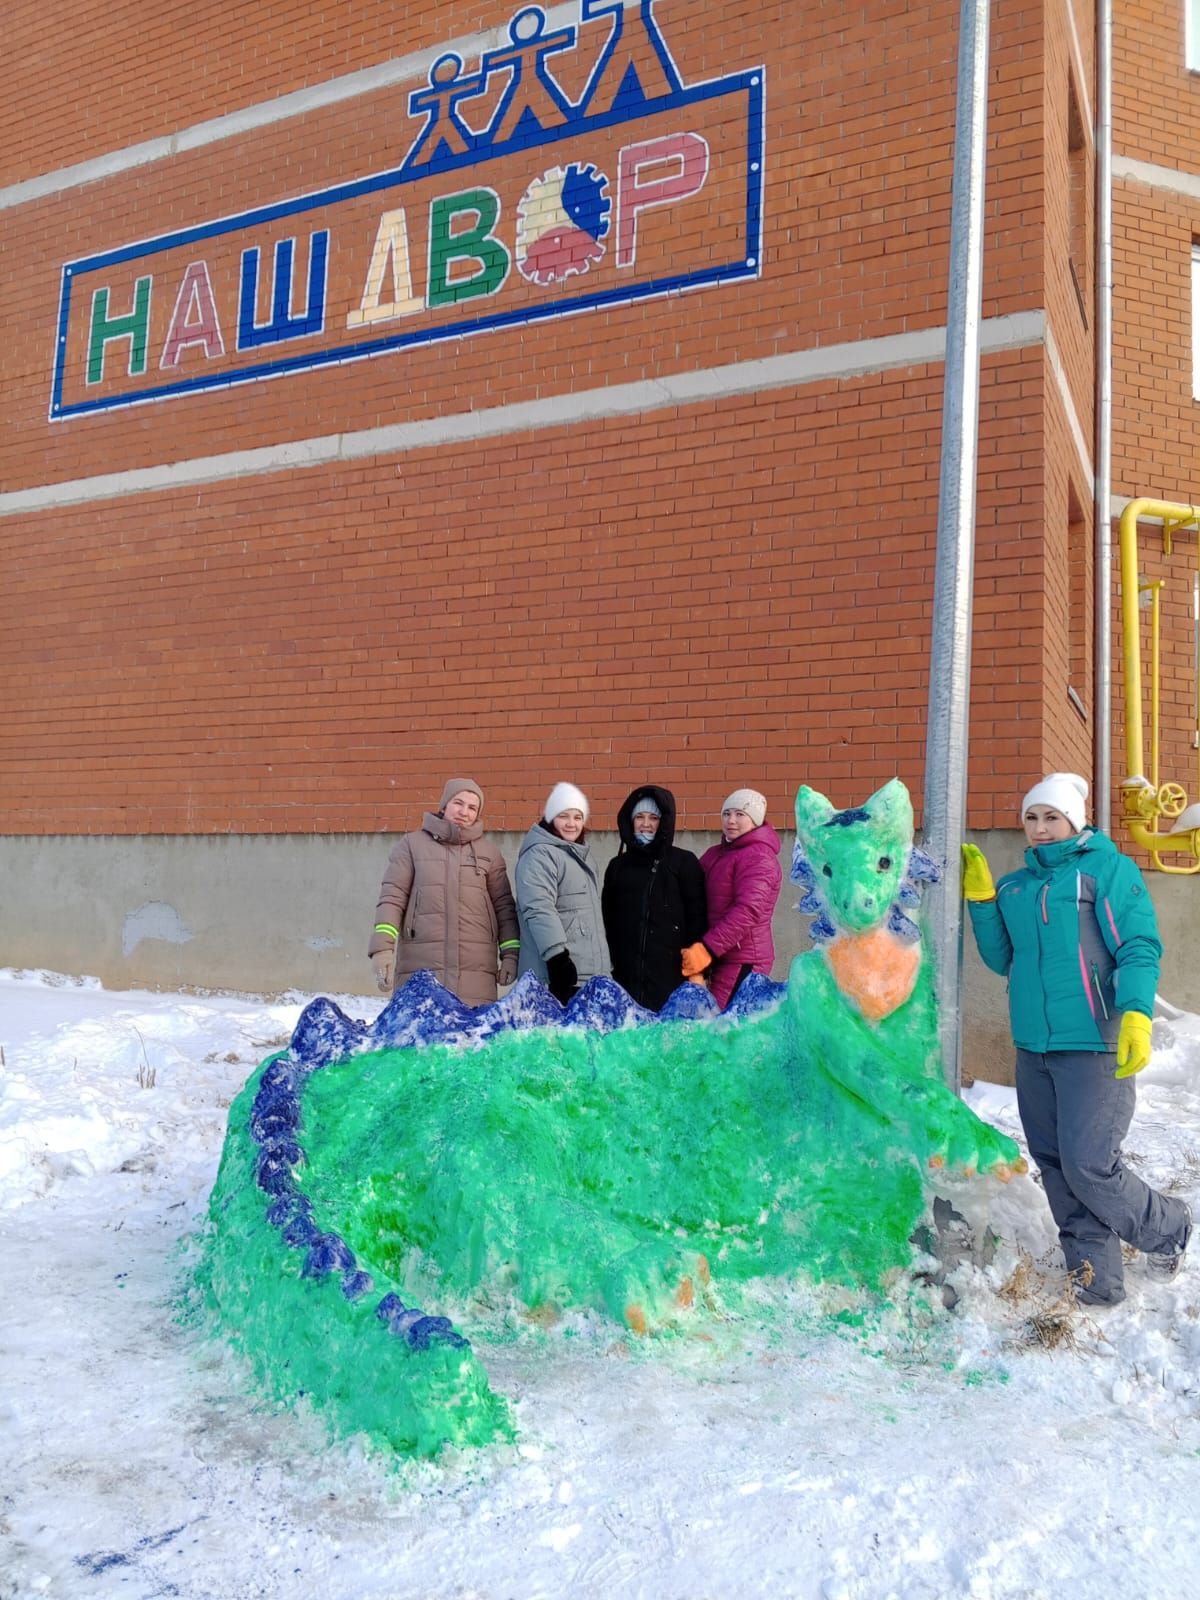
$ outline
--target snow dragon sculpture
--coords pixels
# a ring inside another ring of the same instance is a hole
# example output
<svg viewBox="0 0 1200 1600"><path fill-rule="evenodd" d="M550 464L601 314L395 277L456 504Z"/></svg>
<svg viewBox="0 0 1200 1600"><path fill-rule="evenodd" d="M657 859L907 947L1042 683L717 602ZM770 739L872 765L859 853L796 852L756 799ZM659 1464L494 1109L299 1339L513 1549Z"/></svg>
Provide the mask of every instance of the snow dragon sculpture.
<svg viewBox="0 0 1200 1600"><path fill-rule="evenodd" d="M523 1325L609 1317L637 1335L696 1325L715 1315L736 1315L753 1280L800 1275L884 1292L914 1257L911 1237L929 1208L938 1167L1008 1176L1019 1150L945 1088L938 1069L933 989L911 909L936 868L913 847L911 802L895 780L858 807L840 812L811 789L798 791L795 868L817 943L794 961L786 986L752 976L722 1016L704 991L684 985L657 1017L641 1011L610 980L596 979L564 1010L528 975L496 1005L472 1013L425 975L417 975L368 1029L322 999L305 1010L287 1052L264 1063L233 1106L196 1277L195 1301L281 1401L306 1396L335 1430L408 1454L432 1454L447 1443L477 1445L512 1435L510 1408L489 1386L477 1349ZM431 1305L453 1308L454 1320L426 1312Z"/></svg>

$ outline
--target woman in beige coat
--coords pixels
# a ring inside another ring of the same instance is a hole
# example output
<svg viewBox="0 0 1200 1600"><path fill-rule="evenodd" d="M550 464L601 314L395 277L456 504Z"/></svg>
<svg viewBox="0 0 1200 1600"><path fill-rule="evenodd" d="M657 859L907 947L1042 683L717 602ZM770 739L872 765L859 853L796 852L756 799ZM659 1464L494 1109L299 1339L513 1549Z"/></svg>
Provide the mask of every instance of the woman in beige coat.
<svg viewBox="0 0 1200 1600"><path fill-rule="evenodd" d="M391 851L381 887L369 952L379 989L386 993L400 987L418 970L427 969L465 1004L486 1005L497 999L497 980L506 986L516 979L520 947L518 918L505 864L499 849L484 837L480 819L484 792L472 780L454 778L446 783L437 813L426 813L421 828L402 837Z"/></svg>

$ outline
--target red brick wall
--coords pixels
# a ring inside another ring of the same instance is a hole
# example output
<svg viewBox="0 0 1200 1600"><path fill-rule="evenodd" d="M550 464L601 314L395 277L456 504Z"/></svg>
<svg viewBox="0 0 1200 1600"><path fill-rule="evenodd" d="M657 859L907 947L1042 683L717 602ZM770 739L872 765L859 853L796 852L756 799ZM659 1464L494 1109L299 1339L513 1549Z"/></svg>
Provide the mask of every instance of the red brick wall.
<svg viewBox="0 0 1200 1600"><path fill-rule="evenodd" d="M1113 11L1113 93L1114 149L1142 160L1192 172L1200 172L1200 125L1196 122L1200 101L1200 78L1187 68L1185 56L1185 13L1188 0L1115 0Z"/></svg>
<svg viewBox="0 0 1200 1600"><path fill-rule="evenodd" d="M5 0L6 48L0 102L0 183L11 184L190 126L429 47L435 38L449 41L507 21L504 9L475 0L438 0L436 5L397 5L394 0L363 0L314 6L310 0L257 0L251 5L230 4L230 0L190 0L189 5L143 0L68 0L51 14L36 0Z"/></svg>
<svg viewBox="0 0 1200 1600"><path fill-rule="evenodd" d="M1200 204L1160 190L1118 186L1115 208L1116 277L1128 287L1116 300L1114 315L1114 493L1127 498L1147 497L1185 505L1200 505L1200 405L1192 398L1190 273L1192 237L1200 237ZM1160 781L1183 783L1190 801L1200 800L1200 766L1193 741L1197 724L1193 580L1198 567L1195 527L1174 533L1172 554L1164 553L1161 525L1144 523L1139 528L1137 569L1142 581L1161 581ZM1113 747L1114 784L1119 785L1128 772L1121 601L1118 583L1113 612L1114 712ZM1151 777L1151 651L1149 603L1139 612L1142 656L1143 775ZM1114 524L1114 572L1118 570L1117 528Z"/></svg>
<svg viewBox="0 0 1200 1600"><path fill-rule="evenodd" d="M105 504L76 514L4 519L7 609L25 621L5 672L14 710L0 729L7 831L123 832L387 828L410 795L439 789L443 769L465 763L494 796L493 825L518 827L530 819L554 778L570 774L610 813L631 784L654 772L685 795L691 825L705 826L732 784L754 780L780 816L799 776L850 804L900 770L918 790L923 761L938 434L926 402L940 380L919 371L594 425L583 462L569 429L404 458L258 479ZM984 725L1024 744L1029 718L1008 690L1017 663L1036 682L1039 642L1008 614L1027 581L1000 542L980 559L979 691ZM985 398L1009 385L1038 364L1014 357L987 361ZM864 454L862 440L883 417L906 418L905 446L886 438ZM843 509L827 507L829 474L835 474ZM1003 618L990 614L990 594L1003 594Z"/></svg>
<svg viewBox="0 0 1200 1600"><path fill-rule="evenodd" d="M493 826L522 826L558 776L576 778L608 814L631 783L651 774L678 787L690 825L705 825L733 782L764 788L779 819L800 779L849 804L898 771L918 794L923 768L942 368L918 367L402 455L0 518L3 832L152 832L377 829L464 764L490 789ZM500 405L940 326L945 315L958 5L879 0L859 11L788 4L709 8L665 0L657 12L686 82L765 60L768 86L764 267L761 279L439 345L421 356L400 355L51 424L47 405L61 262L394 164L407 84L9 209L0 303L9 422L0 445L5 491ZM78 6L79 32L56 25L53 52L32 6L13 18L28 64L0 103L10 109L9 182L507 19L507 7L366 5L277 8L260 38L261 8L203 7L197 25L213 28L202 82L178 59L182 9L139 25L136 59L123 51L133 8ZM1087 769L1086 740L1061 707L1060 595L1042 599L1048 571L1065 551L1065 485L1076 469L1057 391L1038 347L985 358L982 400L971 825L1005 824L1029 774L1068 760ZM994 15L984 317L1048 309L1066 380L1090 442L1090 335L1066 279L1065 13L1029 4Z"/></svg>
<svg viewBox="0 0 1200 1600"><path fill-rule="evenodd" d="M1125 181L1114 186L1114 276L1119 287L1114 297L1114 493L1191 503L1200 492L1200 405L1192 397L1191 251L1193 238L1200 239L1200 200Z"/></svg>
<svg viewBox="0 0 1200 1600"><path fill-rule="evenodd" d="M1046 183L1044 300L1051 343L1043 369L1044 496L1042 521L1024 525L1020 543L1030 567L1040 562L1040 586L1043 596L1039 694L1040 760L1023 763L1024 780L1011 791L1006 823L1014 817L1025 789L1041 771L1057 768L1091 774L1095 704L1086 698L1086 722L1068 695L1069 686L1086 693L1088 682L1072 683L1072 664L1082 635L1090 659L1093 636L1092 560L1094 513L1093 456L1095 283L1095 148L1092 127L1096 106L1092 8L1067 2L1047 7L1044 95ZM1072 154L1072 97L1079 120L1074 130L1077 149Z"/></svg>
<svg viewBox="0 0 1200 1600"><path fill-rule="evenodd" d="M1118 175L1114 188L1114 494L1126 498L1146 497L1186 504L1200 503L1200 403L1193 397L1193 341L1197 337L1191 301L1192 242L1200 240L1200 200L1182 192L1200 171L1200 76L1185 66L1183 5L1155 2L1119 5L1115 14L1114 147L1116 154L1163 170L1161 185ZM1173 555L1163 554L1161 528L1145 523L1140 530L1138 568L1144 580L1162 580L1162 664L1160 781L1182 782L1192 802L1200 798L1200 777L1193 740L1196 725L1193 584L1197 558L1195 530L1175 535ZM1114 606L1114 777L1118 785L1127 772L1125 699L1119 595ZM1140 611L1145 776L1151 776L1150 611Z"/></svg>

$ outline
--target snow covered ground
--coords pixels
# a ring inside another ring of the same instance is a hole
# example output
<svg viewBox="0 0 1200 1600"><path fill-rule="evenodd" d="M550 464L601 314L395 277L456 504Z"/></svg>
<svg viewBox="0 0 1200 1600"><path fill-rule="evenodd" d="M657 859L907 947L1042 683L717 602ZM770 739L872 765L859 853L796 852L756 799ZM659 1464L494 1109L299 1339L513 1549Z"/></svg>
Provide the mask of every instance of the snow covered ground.
<svg viewBox="0 0 1200 1600"><path fill-rule="evenodd" d="M775 1600L1041 1600L1164 1600L1200 1590L1200 1250L1173 1284L1152 1283L1133 1260L1126 1305L1086 1316L1061 1304L1062 1272L1043 1198L1032 1176L981 1191L1001 1241L990 1267L959 1266L954 1312L915 1317L912 1300L839 1324L829 1295L800 1287L765 1302L762 1324L718 1324L710 1341L569 1340L542 1334L483 1356L496 1386L514 1399L521 1441L514 1447L396 1469L325 1441L313 1420L258 1402L234 1361L173 1321L182 1243L202 1215L219 1158L228 1104L258 1060L286 1039L306 999L106 992L93 981L7 971L0 985L0 1599L316 1597L320 1600L535 1600L539 1597L771 1597ZM1143 1176L1200 1206L1200 1017L1160 1018L1126 1153ZM980 1085L970 1095L979 1113L1018 1134L1012 1091ZM378 1006L344 998L351 1014L369 1016Z"/></svg>

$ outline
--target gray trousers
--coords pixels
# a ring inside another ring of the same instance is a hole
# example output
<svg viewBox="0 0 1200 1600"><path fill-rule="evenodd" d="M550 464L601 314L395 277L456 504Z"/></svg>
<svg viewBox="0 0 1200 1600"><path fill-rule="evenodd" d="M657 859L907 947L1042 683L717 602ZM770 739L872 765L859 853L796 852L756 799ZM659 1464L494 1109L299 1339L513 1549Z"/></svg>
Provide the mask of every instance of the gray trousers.
<svg viewBox="0 0 1200 1600"><path fill-rule="evenodd" d="M1037 1054L1017 1049L1016 1082L1019 1112L1032 1158L1038 1166L1069 1271L1078 1271L1090 1262L1094 1280L1080 1296L1086 1300L1114 1303L1124 1298L1121 1240L1147 1253L1163 1253L1181 1246L1189 1215L1183 1202L1152 1189L1122 1163L1120 1146L1132 1120L1136 1096L1133 1078L1114 1079L1115 1055L1097 1052Z"/></svg>

